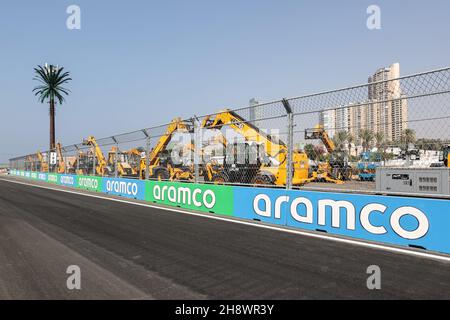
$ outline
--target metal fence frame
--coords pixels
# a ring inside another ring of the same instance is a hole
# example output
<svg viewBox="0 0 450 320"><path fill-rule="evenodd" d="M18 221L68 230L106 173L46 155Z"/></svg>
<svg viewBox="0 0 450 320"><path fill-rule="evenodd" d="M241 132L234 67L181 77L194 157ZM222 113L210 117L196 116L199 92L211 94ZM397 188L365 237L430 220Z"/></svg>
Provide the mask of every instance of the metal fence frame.
<svg viewBox="0 0 450 320"><path fill-rule="evenodd" d="M286 181L283 185L271 186L289 189L293 189L293 161L296 137L303 133L307 128L302 119L309 119L325 111L346 110L353 110L360 107L370 107L397 103L400 100L401 108L404 101L409 102L427 99L444 97L442 108L434 115L418 109L421 115L402 121L401 125L412 123L438 122L450 118L450 67L448 67L396 78L357 85L344 88L284 99L258 104L254 106L231 109L237 114L242 115L244 122L254 124L257 128L261 122L268 123L280 130L279 136L286 136L284 142L287 147ZM104 148L112 146L116 147L114 163L114 176L118 177L119 150L121 146L141 141L145 154L145 179L149 179L149 159L153 142L165 134L165 130L170 123L165 124L103 138L97 139L97 143ZM201 183L209 183L201 179L201 162L199 158L204 138L199 135L202 129L199 124L206 118L217 116L219 112L200 116L194 116L183 121L192 124L194 141L194 178L192 182ZM24 156L10 159L10 168L38 170L36 166L37 161L35 153ZM69 158L76 154L78 167L80 162L79 151L89 151L90 147L77 142L77 144L61 147L66 164ZM370 92L380 88L389 88L377 91L390 90L398 91L401 95L393 97L388 95L388 99L370 99ZM306 185L305 189L345 191L327 187L314 187ZM93 157L92 175L96 173L96 157ZM388 121L382 121L381 126L394 126ZM57 166L49 166L49 172L55 172ZM337 126L330 129L336 132L343 129ZM450 133L446 132L446 139L450 141ZM351 190L361 192L372 192L369 190ZM393 145L398 145L398 141L389 141ZM235 186L242 183L232 182ZM361 133L357 133L359 140Z"/></svg>

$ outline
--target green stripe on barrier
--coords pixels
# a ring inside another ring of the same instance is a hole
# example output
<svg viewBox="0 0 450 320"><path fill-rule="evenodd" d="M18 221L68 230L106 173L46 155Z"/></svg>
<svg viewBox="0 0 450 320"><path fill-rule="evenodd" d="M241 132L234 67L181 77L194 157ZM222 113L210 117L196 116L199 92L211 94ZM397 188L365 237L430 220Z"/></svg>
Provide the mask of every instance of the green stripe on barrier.
<svg viewBox="0 0 450 320"><path fill-rule="evenodd" d="M184 208L194 210L219 214L229 216L233 216L233 196L233 187L229 186L223 186L200 184L183 183L173 182L146 181L146 201Z"/></svg>

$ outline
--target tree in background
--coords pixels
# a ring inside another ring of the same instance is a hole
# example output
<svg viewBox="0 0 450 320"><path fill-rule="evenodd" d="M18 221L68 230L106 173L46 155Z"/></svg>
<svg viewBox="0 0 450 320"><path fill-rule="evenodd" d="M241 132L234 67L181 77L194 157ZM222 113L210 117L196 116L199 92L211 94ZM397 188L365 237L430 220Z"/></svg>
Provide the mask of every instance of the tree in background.
<svg viewBox="0 0 450 320"><path fill-rule="evenodd" d="M353 135L349 133L347 136L347 140L349 151L349 156L352 156L352 144L354 144L355 140L355 139L354 135Z"/></svg>
<svg viewBox="0 0 450 320"><path fill-rule="evenodd" d="M401 143L404 150L407 150L410 144L415 144L416 140L416 134L414 130L410 129L406 129L402 132L401 139Z"/></svg>
<svg viewBox="0 0 450 320"><path fill-rule="evenodd" d="M345 148L345 144L347 143L349 134L348 133L347 131L340 131L334 136L333 141L335 144L337 153L338 152L343 152Z"/></svg>
<svg viewBox="0 0 450 320"><path fill-rule="evenodd" d="M34 68L35 74L33 80L37 81L41 84L34 88L33 91L41 103L49 102L50 128L50 151L55 150L55 105L57 100L61 106L65 100L64 95L68 96L70 91L62 86L72 80L69 72L64 72L64 68L46 64L45 66L38 66Z"/></svg>
<svg viewBox="0 0 450 320"><path fill-rule="evenodd" d="M372 132L370 130L366 129L362 129L360 132L360 137L362 141L362 144L364 152L367 152L369 149L372 143L374 137Z"/></svg>

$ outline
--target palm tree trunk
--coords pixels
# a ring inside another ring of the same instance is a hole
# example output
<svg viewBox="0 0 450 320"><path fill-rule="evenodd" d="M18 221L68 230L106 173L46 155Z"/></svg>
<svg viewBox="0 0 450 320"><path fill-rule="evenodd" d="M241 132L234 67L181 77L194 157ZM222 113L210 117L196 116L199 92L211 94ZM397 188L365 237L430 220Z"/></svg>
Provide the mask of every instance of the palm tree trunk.
<svg viewBox="0 0 450 320"><path fill-rule="evenodd" d="M51 99L50 102L50 145L50 151L54 151L55 147L55 104L53 99Z"/></svg>

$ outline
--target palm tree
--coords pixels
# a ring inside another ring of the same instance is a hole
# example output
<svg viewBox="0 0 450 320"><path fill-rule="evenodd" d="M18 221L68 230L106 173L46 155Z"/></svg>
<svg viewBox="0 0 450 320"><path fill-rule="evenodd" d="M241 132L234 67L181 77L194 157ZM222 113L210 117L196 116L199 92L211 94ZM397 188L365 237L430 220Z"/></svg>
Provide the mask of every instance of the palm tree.
<svg viewBox="0 0 450 320"><path fill-rule="evenodd" d="M373 139L373 134L370 130L366 129L362 129L360 132L360 138L361 138L364 151L365 152L367 152L370 147L371 144Z"/></svg>
<svg viewBox="0 0 450 320"><path fill-rule="evenodd" d="M347 141L349 150L349 154L351 157L352 153L352 145L355 141L355 137L351 134L349 133L347 137Z"/></svg>
<svg viewBox="0 0 450 320"><path fill-rule="evenodd" d="M382 132L377 132L374 137L375 138L376 146L379 151L383 151L382 150L385 144L385 140L384 135Z"/></svg>
<svg viewBox="0 0 450 320"><path fill-rule="evenodd" d="M55 105L56 99L61 106L65 100L64 95L68 95L70 91L62 86L72 80L69 76L70 76L69 72L64 72L64 68L46 64L44 67L40 65L34 68L35 74L33 79L41 83L32 90L38 98L39 102L42 103L49 102L50 126L50 151L55 150Z"/></svg>
<svg viewBox="0 0 450 320"><path fill-rule="evenodd" d="M401 138L401 142L403 143L405 149L409 149L408 148L410 144L415 144L416 140L416 134L414 130L410 129L405 129L402 134Z"/></svg>
<svg viewBox="0 0 450 320"><path fill-rule="evenodd" d="M336 151L341 152L343 151L345 142L346 142L348 137L348 133L345 131L340 131L334 136L333 141L336 146Z"/></svg>

